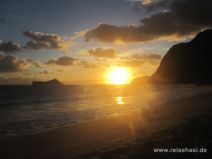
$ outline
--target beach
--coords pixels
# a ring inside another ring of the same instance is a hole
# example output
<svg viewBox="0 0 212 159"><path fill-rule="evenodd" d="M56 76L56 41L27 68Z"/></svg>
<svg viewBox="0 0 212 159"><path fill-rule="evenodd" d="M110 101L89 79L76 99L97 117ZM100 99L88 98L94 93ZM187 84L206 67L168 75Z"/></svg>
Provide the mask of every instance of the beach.
<svg viewBox="0 0 212 159"><path fill-rule="evenodd" d="M157 105L157 109L154 107L144 107L138 111L130 111L119 114L114 114L109 116L96 119L92 119L84 122L72 124L68 126L54 130L36 134L17 137L6 137L0 139L1 159L21 159L25 158L32 159L78 159L82 158L95 159L111 159L158 158L202 158L200 159L210 158L210 153L212 146L212 119L211 121L212 113L212 92L210 87L203 86L199 86L201 89L206 90L189 96L183 96L179 98L170 100L164 103ZM153 150L157 148L187 148L204 148L208 151L204 153L161 153L154 152Z"/></svg>

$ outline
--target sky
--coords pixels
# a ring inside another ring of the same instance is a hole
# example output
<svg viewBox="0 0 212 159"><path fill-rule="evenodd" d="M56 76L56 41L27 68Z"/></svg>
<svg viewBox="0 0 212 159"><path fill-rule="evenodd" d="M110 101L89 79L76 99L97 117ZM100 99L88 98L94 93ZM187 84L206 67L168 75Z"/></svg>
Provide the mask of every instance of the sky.
<svg viewBox="0 0 212 159"><path fill-rule="evenodd" d="M155 72L162 58L172 45L182 42L188 41L195 36L195 34L212 26L212 2L208 0L203 1L199 0L88 0L0 0L0 84L6 85L11 84L29 84L35 80L48 80L56 78L66 84L85 84L106 83L105 76L108 69L113 66L127 67L131 70L133 78L149 75Z"/></svg>

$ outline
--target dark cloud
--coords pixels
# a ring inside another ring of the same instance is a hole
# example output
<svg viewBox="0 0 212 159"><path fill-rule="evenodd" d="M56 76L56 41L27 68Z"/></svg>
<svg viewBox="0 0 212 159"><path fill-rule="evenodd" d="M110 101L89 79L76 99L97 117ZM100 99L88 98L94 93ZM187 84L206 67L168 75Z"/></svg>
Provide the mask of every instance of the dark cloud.
<svg viewBox="0 0 212 159"><path fill-rule="evenodd" d="M113 58L115 58L116 52L113 48L106 49L102 48L95 48L97 49L92 49L88 50L88 53L96 57Z"/></svg>
<svg viewBox="0 0 212 159"><path fill-rule="evenodd" d="M49 43L45 42L40 42L30 41L26 43L25 48L38 50L41 49L48 48L52 48L52 47Z"/></svg>
<svg viewBox="0 0 212 159"><path fill-rule="evenodd" d="M168 8L165 8L159 12L146 17L141 20L141 25L137 26L123 26L123 27L105 24L101 24L97 26L98 27L89 31L84 35L86 40L94 39L99 40L105 42L114 42L118 41L127 42L142 42L164 37L173 36L180 37L192 34L206 28L212 27L212 10L211 8L212 4L212 0L172 0L168 6ZM152 8L162 6L161 2L165 3L169 1L158 1L158 3L151 3L146 7Z"/></svg>
<svg viewBox="0 0 212 159"><path fill-rule="evenodd" d="M28 64L25 60L19 59L13 56L9 55L5 55L4 53L0 53L0 72L2 73L17 72L23 71L27 69L28 65Z"/></svg>
<svg viewBox="0 0 212 159"><path fill-rule="evenodd" d="M11 41L7 42L0 41L0 51L7 53L12 53L16 52L23 51L23 48L26 49L40 50L43 49L57 49L64 52L68 52L69 48L72 46L73 42L72 40L66 40L63 37L56 34L50 34L39 32L25 31L23 34L27 37L33 39L29 41L23 46L19 44L15 43Z"/></svg>
<svg viewBox="0 0 212 159"><path fill-rule="evenodd" d="M0 41L0 51L9 53L13 53L16 52L21 51L22 47L21 45L10 41L8 42L6 42Z"/></svg>
<svg viewBox="0 0 212 159"><path fill-rule="evenodd" d="M57 59L53 60L49 60L49 61L45 63L49 65L53 65L68 66L73 66L77 60L78 59L76 59L72 57L66 56L62 56L64 57L61 57Z"/></svg>
<svg viewBox="0 0 212 159"><path fill-rule="evenodd" d="M100 65L99 65L94 61L89 61L81 59L79 59L67 56L62 56L64 57L61 57L57 59L50 60L45 63L48 65L52 65L67 66L74 66L86 68L98 68L102 66ZM43 72L42 72L43 74L45 73Z"/></svg>
<svg viewBox="0 0 212 159"><path fill-rule="evenodd" d="M69 48L72 44L72 41L66 41L63 37L56 34L50 34L39 32L26 31L22 33L27 37L32 39L32 40L27 42L24 47L30 49L34 49L38 50L43 49L58 49L67 52Z"/></svg>

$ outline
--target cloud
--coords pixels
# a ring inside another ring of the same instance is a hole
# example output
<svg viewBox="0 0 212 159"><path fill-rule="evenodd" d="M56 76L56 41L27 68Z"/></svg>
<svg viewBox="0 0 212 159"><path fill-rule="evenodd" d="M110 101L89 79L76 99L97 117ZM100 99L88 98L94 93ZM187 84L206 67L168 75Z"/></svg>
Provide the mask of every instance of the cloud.
<svg viewBox="0 0 212 159"><path fill-rule="evenodd" d="M50 72L46 70L42 70L44 71L40 71L39 74L46 75L50 74Z"/></svg>
<svg viewBox="0 0 212 159"><path fill-rule="evenodd" d="M0 51L8 53L12 53L16 52L21 51L22 47L20 44L15 43L11 41L7 42L0 41Z"/></svg>
<svg viewBox="0 0 212 159"><path fill-rule="evenodd" d="M113 48L106 49L102 48L95 48L97 49L92 49L88 50L88 53L92 55L93 56L98 57L111 58L115 58L116 52Z"/></svg>
<svg viewBox="0 0 212 159"><path fill-rule="evenodd" d="M25 49L42 50L43 49L57 49L66 53L69 51L70 47L74 44L74 40L81 37L85 34L85 31L75 33L75 35L71 37L63 37L56 34L50 34L39 32L26 31L22 34L31 39L30 41L26 42L27 43L23 46L17 43L11 41L7 42L4 42L0 40L0 51L7 53L13 53L23 51L25 51Z"/></svg>
<svg viewBox="0 0 212 159"><path fill-rule="evenodd" d="M5 55L5 54L1 52L0 55L0 73L18 72L26 70L28 68L28 64L25 60L19 59L16 57L9 55Z"/></svg>
<svg viewBox="0 0 212 159"><path fill-rule="evenodd" d="M37 61L33 59L26 59L26 63L27 62L33 66L37 68L41 68L42 67L42 63L39 61Z"/></svg>
<svg viewBox="0 0 212 159"><path fill-rule="evenodd" d="M26 31L22 33L27 37L32 39L32 40L27 42L24 47L24 48L31 49L39 50L42 49L57 49L66 52L68 52L69 48L73 45L73 41L67 39L67 40L61 36L60 36L56 34L51 34L39 32Z"/></svg>
<svg viewBox="0 0 212 159"><path fill-rule="evenodd" d="M149 5L153 3L155 3L159 1L162 1L160 0L126 0L133 3L142 3L144 5Z"/></svg>
<svg viewBox="0 0 212 159"><path fill-rule="evenodd" d="M121 41L126 43L135 42L143 42L165 37L176 36L180 37L190 35L203 29L207 28L212 27L212 10L211 8L212 4L212 0L173 0L169 1L165 0L163 1L159 1L156 3L151 3L151 0L148 6L153 8L158 7L162 4L161 3L165 4L169 2L168 8L165 8L159 12L146 17L141 20L141 24L137 26L132 25L128 26L118 26L106 24L100 24L95 28L86 32L85 37L86 41L94 39L104 42L112 42Z"/></svg>
<svg viewBox="0 0 212 159"><path fill-rule="evenodd" d="M131 57L135 59L146 60L160 60L161 59L161 55L157 54L136 54Z"/></svg>
<svg viewBox="0 0 212 159"><path fill-rule="evenodd" d="M66 56L64 56L57 59L53 60L51 60L47 61L46 64L51 65L67 66L73 66L77 60L78 59L76 59L72 57Z"/></svg>
<svg viewBox="0 0 212 159"><path fill-rule="evenodd" d="M127 0L134 8L139 14L141 10L143 15L145 13L147 12L152 14L153 13L157 13L161 11L161 10L165 11L174 0Z"/></svg>
<svg viewBox="0 0 212 159"><path fill-rule="evenodd" d="M124 59L126 60L122 60L116 65L120 66L129 67L139 67L143 65L144 63L145 62L139 59Z"/></svg>
<svg viewBox="0 0 212 159"><path fill-rule="evenodd" d="M57 59L52 59L46 62L47 65L51 65L64 66L69 66L82 67L87 69L88 67L88 69L93 68L99 68L104 66L104 65L99 63L92 60L93 61L89 61L82 59L75 58L67 56L62 56L64 57L60 57ZM61 70L60 71L61 73Z"/></svg>
<svg viewBox="0 0 212 159"><path fill-rule="evenodd" d="M99 67L96 63L85 61L79 61L78 65L79 65L85 68L98 68Z"/></svg>
<svg viewBox="0 0 212 159"><path fill-rule="evenodd" d="M148 2L151 2L149 3L143 3L143 6L149 11L158 10L156 9L161 9L165 10L168 9L168 8L173 1L176 1L174 0L152 0Z"/></svg>
<svg viewBox="0 0 212 159"><path fill-rule="evenodd" d="M117 64L121 66L132 67L139 67L145 64L156 65L158 65L161 59L161 55L155 54L136 54L129 57L126 57L122 58L120 62Z"/></svg>
<svg viewBox="0 0 212 159"><path fill-rule="evenodd" d="M141 2L145 5L148 5L154 2L152 1L154 0L144 0Z"/></svg>

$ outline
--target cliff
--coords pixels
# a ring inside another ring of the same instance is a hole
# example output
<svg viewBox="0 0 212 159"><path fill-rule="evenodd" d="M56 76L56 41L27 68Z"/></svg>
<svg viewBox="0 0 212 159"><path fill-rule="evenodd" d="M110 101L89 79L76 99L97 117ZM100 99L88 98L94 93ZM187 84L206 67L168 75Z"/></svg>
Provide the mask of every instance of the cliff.
<svg viewBox="0 0 212 159"><path fill-rule="evenodd" d="M192 40L190 42L177 44L170 48L170 49L167 53L163 58L160 64L160 65L154 74L148 78L148 81L154 83L186 83L205 84L212 83L212 29L208 29L196 35L196 37ZM134 81L134 82L139 83L139 80L142 84L143 78L139 78Z"/></svg>

